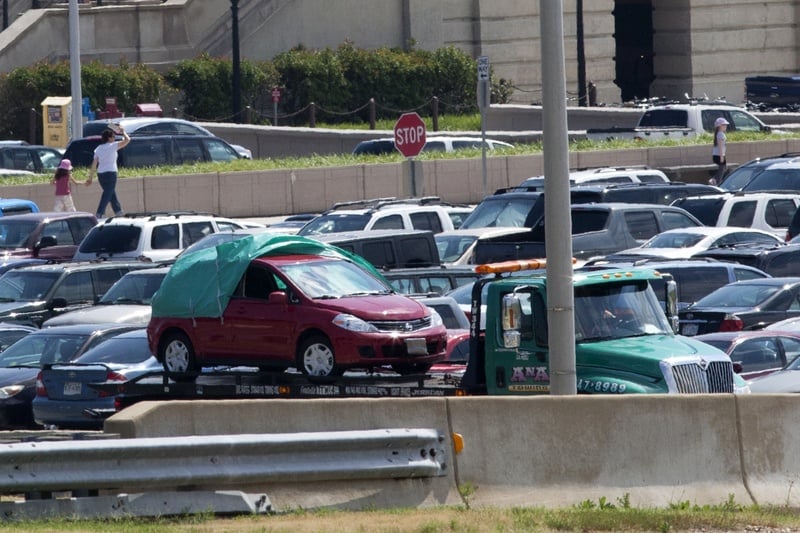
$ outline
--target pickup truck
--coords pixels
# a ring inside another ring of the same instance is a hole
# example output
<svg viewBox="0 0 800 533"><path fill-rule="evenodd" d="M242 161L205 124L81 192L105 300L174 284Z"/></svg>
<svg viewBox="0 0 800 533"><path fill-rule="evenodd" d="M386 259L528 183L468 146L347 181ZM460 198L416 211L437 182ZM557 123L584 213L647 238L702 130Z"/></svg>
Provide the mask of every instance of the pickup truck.
<svg viewBox="0 0 800 533"><path fill-rule="evenodd" d="M669 104L654 106L644 111L635 128L628 128L588 129L586 135L589 140L602 141L621 139L655 141L667 139L676 140L694 137L707 132L712 133L714 121L721 116L729 122L728 131L759 131L768 132L772 129L743 108L727 103L718 103L708 104L693 103L689 104Z"/></svg>
<svg viewBox="0 0 800 533"><path fill-rule="evenodd" d="M779 107L796 105L800 104L800 76L753 76L745 78L745 96L748 101L759 104L765 104L772 107Z"/></svg>

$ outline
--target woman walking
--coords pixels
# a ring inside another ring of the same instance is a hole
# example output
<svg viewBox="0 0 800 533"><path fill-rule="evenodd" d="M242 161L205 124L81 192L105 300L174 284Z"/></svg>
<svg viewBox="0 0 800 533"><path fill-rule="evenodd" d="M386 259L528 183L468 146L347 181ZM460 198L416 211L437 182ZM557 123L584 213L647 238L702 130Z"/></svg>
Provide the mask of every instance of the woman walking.
<svg viewBox="0 0 800 533"><path fill-rule="evenodd" d="M102 143L94 151L94 156L86 183L87 186L91 185L95 172L102 188L102 192L96 214L98 219L103 218L107 207L110 203L115 215L122 215L123 211L115 191L118 174L117 161L118 151L128 145L130 138L122 126L118 126L119 132L123 138L119 141L115 141L115 132L111 129L104 130L102 134Z"/></svg>
<svg viewBox="0 0 800 533"><path fill-rule="evenodd" d="M712 154L712 160L718 166L713 185L717 185L722 182L727 168L726 161L726 131L729 123L726 119L720 117L715 120L714 125L715 129L714 132Z"/></svg>

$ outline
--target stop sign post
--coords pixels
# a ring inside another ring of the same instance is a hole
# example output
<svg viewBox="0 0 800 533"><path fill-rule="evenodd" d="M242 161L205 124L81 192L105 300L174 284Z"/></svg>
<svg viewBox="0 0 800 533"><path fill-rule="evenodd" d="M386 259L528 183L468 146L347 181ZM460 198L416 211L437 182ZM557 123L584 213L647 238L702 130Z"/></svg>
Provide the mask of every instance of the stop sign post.
<svg viewBox="0 0 800 533"><path fill-rule="evenodd" d="M426 130L424 122L416 112L411 112L402 114L394 126L394 141L396 149L402 153L405 157L410 158L417 156L422 150L426 141Z"/></svg>

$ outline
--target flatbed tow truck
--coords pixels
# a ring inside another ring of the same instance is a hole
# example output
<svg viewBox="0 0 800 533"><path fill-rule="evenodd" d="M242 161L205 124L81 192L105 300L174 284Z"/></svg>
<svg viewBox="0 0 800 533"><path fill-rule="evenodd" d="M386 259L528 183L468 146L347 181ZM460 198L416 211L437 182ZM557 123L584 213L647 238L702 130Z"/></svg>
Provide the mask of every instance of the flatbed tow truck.
<svg viewBox="0 0 800 533"><path fill-rule="evenodd" d="M373 372L321 378L290 372L264 372L256 369L213 371L192 375L149 374L131 381L98 383L92 386L117 397L118 409L142 400L260 398L441 397L471 395L515 395L548 394L550 389L545 260L519 260L476 266L476 272L487 275L474 284L472 298L470 356L464 372L403 376L379 368ZM677 295L675 282L667 275L653 270L637 268L574 272L573 283L575 293L576 369L579 394L679 393L748 393L746 383L735 373L729 356L702 342L677 335ZM648 281L666 279L662 305ZM485 327L481 327L481 314L486 314ZM602 316L604 307L612 319ZM520 270L532 271L519 276Z"/></svg>

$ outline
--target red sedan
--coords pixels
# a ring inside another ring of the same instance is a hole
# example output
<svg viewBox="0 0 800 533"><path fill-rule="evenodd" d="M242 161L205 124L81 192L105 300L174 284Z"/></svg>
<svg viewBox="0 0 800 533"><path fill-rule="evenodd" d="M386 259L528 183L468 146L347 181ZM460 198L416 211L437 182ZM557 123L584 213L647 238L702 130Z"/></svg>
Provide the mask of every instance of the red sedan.
<svg viewBox="0 0 800 533"><path fill-rule="evenodd" d="M703 341L724 351L728 354L735 365L741 365L740 375L746 380L765 375L779 370L795 359L800 353L800 333L774 330L756 330L754 331L719 332L696 336L695 339Z"/></svg>

